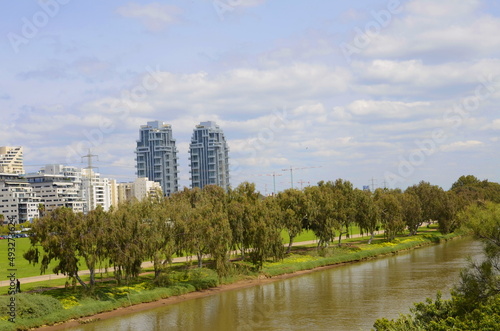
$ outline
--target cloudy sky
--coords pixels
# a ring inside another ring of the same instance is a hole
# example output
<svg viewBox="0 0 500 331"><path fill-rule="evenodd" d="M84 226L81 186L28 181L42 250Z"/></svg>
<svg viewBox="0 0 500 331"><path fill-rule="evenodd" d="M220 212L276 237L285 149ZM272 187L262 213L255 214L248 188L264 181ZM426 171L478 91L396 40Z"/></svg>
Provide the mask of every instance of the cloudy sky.
<svg viewBox="0 0 500 331"><path fill-rule="evenodd" d="M48 162L84 166L81 156L90 150L100 158L93 161L102 174L124 182L135 178L134 150L140 126L151 120L160 120L172 124L179 151L181 186L189 186L188 148L193 127L201 121L214 120L223 128L230 147L232 186L246 180L254 181L261 192L271 193L274 177L277 190L314 184L320 180L347 179L359 188L368 185L404 188L423 180L448 188L461 175L472 174L482 179L500 182L500 37L500 3L495 0L371 0L349 1L313 0L246 0L92 1L43 0L38 1L3 1L0 5L0 62L0 145L24 145L26 170L32 173Z"/></svg>

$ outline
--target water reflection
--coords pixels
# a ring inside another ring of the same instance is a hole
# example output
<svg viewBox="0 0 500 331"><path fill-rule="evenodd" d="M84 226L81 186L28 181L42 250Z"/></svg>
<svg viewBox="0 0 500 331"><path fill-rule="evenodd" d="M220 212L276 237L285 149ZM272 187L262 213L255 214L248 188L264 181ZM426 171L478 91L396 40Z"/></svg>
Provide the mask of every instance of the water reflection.
<svg viewBox="0 0 500 331"><path fill-rule="evenodd" d="M480 255L481 245L466 238L443 244L383 258L355 264L346 265L261 286L225 292L168 306L87 325L70 330L88 331L101 330L108 331L145 330L291 330L369 330L378 317L396 318L400 313L407 313L413 302L422 301L427 297L434 297L437 291L442 291L444 297L449 297L449 290L458 277L460 269L466 264L466 257L470 255L476 257Z"/></svg>

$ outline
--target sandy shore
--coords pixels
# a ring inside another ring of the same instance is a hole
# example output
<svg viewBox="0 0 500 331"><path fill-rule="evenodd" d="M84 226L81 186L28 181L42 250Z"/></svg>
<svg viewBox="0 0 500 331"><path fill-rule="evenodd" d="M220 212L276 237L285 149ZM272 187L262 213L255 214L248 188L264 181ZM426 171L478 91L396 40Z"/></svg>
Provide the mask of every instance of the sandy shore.
<svg viewBox="0 0 500 331"><path fill-rule="evenodd" d="M143 311L169 305L171 305L188 300L209 296L223 292L251 287L255 286L268 284L277 281L294 277L319 271L337 267L343 264L337 264L333 265L325 266L313 269L300 271L288 274L281 275L270 278L262 278L251 280L243 280L230 284L217 286L219 287L193 292L178 296L174 296L156 301L134 305L129 307L119 308L115 310L64 322L51 326L45 326L35 329L36 330L51 331L64 330L70 327L76 327L80 326L88 320L104 320L116 317Z"/></svg>

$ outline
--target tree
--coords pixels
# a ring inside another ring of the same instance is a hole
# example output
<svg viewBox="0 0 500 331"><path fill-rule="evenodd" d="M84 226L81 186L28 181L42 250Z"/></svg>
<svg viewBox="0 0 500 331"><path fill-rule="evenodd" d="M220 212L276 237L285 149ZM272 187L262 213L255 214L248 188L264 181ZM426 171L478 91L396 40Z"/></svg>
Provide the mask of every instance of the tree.
<svg viewBox="0 0 500 331"><path fill-rule="evenodd" d="M282 225L289 235L289 243L286 254L290 253L293 243L295 237L303 231L303 221L307 216L307 204L304 192L296 189L288 189L278 194L275 199L281 213L280 217Z"/></svg>
<svg viewBox="0 0 500 331"><path fill-rule="evenodd" d="M229 222L232 234L232 242L231 247L234 249L239 249L244 260L246 251L251 246L252 236L253 215L255 214L255 209L258 208L260 198L259 194L255 189L255 184L246 182L243 182L233 190L229 190L227 195L228 203L228 214Z"/></svg>
<svg viewBox="0 0 500 331"><path fill-rule="evenodd" d="M93 277L88 285L81 279L78 273L80 269L79 257L84 257L88 268L93 276L93 269L100 256L91 256L92 250L97 249L97 241L92 239L92 234L96 233L95 224L86 224L84 215L81 213L75 214L71 209L62 207L56 209L40 219L34 221L32 225L31 248L22 256L34 265L40 263L41 274L45 272L52 260L56 260L58 262L52 271L57 274L61 273L77 281L86 289L92 290L95 283ZM44 253L41 253L38 246L42 247Z"/></svg>
<svg viewBox="0 0 500 331"><path fill-rule="evenodd" d="M379 189L375 193L375 200L377 204L379 212L379 216L381 220L384 230L385 235L388 241L391 241L395 239L396 234L403 231L405 225L403 221L402 207L399 201L395 192L386 191Z"/></svg>
<svg viewBox="0 0 500 331"><path fill-rule="evenodd" d="M213 185L206 185L202 191L202 204L197 208L201 208L201 216L206 224L204 239L207 251L214 260L216 271L219 277L228 275L230 269L229 256L230 245L232 241L231 236L231 229L228 218L227 203L226 193L223 188Z"/></svg>
<svg viewBox="0 0 500 331"><path fill-rule="evenodd" d="M250 237L250 246L251 248L249 254L252 262L258 271L261 269L265 260L268 258L272 258L276 261L283 258L284 248L281 235L280 216L279 208L273 196L265 199L259 199L254 207L250 209L250 229L249 233Z"/></svg>
<svg viewBox="0 0 500 331"><path fill-rule="evenodd" d="M120 283L123 279L128 280L132 278L136 278L140 273L142 261L147 258L146 250L144 244L145 233L143 223L148 216L144 207L137 199L129 202L122 204L117 208L110 211L110 221L105 225L108 232L108 239L106 245L108 263L113 266L116 280Z"/></svg>
<svg viewBox="0 0 500 331"><path fill-rule="evenodd" d="M355 221L363 232L368 232L371 236L368 243L371 244L376 230L380 221L379 211L377 206L374 201L374 200L370 191L355 190L354 194L355 198L356 212L355 217Z"/></svg>
<svg viewBox="0 0 500 331"><path fill-rule="evenodd" d="M155 280L158 280L161 274L167 270L168 264L172 262L172 257L176 250L175 229L177 224L176 220L175 209L170 200L164 198L160 195L156 195L150 199L144 199L141 203L147 215L143 222L141 232L144 236L144 244L145 254L152 260L155 274Z"/></svg>
<svg viewBox="0 0 500 331"><path fill-rule="evenodd" d="M455 193L469 204L476 203L483 201L490 201L500 203L500 184L492 182L486 180L480 181L477 177L470 175L465 176L461 176L452 186L450 190Z"/></svg>
<svg viewBox="0 0 500 331"><path fill-rule="evenodd" d="M412 236L417 234L417 229L421 226L423 222L422 215L423 214L421 205L420 200L416 195L408 193L403 193L398 196L399 198L402 209L402 219L409 231Z"/></svg>
<svg viewBox="0 0 500 331"><path fill-rule="evenodd" d="M333 191L329 189L324 185L318 185L320 186L306 187L305 192L307 199L308 217L305 221L304 228L308 230L312 230L318 239L318 248L323 247L328 247L329 243L335 238L335 228L338 228L335 218L335 206L334 202L335 198Z"/></svg>
<svg viewBox="0 0 500 331"><path fill-rule="evenodd" d="M445 193L443 189L438 186L429 184L428 182L421 181L418 185L414 185L406 189L405 193L409 193L418 196L422 209L422 217L424 222L438 221L441 210L441 205Z"/></svg>

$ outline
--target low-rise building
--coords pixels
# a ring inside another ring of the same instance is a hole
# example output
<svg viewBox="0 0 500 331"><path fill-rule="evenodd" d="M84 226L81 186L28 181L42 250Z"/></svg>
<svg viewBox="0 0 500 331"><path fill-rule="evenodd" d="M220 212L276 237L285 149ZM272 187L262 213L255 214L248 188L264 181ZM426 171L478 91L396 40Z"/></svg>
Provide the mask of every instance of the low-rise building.
<svg viewBox="0 0 500 331"><path fill-rule="evenodd" d="M49 212L59 207L64 207L72 209L75 212L84 212L84 201L80 193L80 185L64 175L56 175L41 173L38 174L30 174L26 175L26 179L31 185L36 196L40 199L40 203L44 205L43 212Z"/></svg>
<svg viewBox="0 0 500 331"><path fill-rule="evenodd" d="M117 183L117 196L118 204L122 203L136 199L140 201L147 197L156 196L163 196L161 185L157 182L149 180L144 177L138 178L133 182L123 183Z"/></svg>
<svg viewBox="0 0 500 331"><path fill-rule="evenodd" d="M25 179L0 179L0 214L3 215L3 219L4 223L8 223L10 219L13 219L15 223L23 223L27 221L32 222L34 219L39 217L39 210L40 200L36 195L31 186Z"/></svg>

